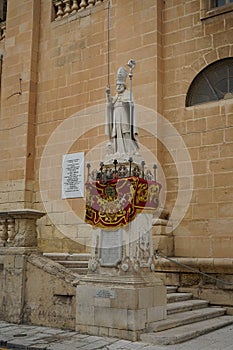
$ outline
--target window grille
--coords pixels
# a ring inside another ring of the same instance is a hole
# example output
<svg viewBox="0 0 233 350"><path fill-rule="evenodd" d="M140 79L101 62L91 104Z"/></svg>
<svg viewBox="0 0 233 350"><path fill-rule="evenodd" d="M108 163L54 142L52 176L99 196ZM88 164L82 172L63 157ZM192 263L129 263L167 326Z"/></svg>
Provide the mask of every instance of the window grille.
<svg viewBox="0 0 233 350"><path fill-rule="evenodd" d="M208 8L209 10L220 7L225 6L231 3L233 3L233 0L209 0L209 2L208 0L209 4Z"/></svg>
<svg viewBox="0 0 233 350"><path fill-rule="evenodd" d="M207 102L233 98L233 58L226 58L211 64L201 71L194 79L191 84L187 93L186 102L186 107L187 107Z"/></svg>

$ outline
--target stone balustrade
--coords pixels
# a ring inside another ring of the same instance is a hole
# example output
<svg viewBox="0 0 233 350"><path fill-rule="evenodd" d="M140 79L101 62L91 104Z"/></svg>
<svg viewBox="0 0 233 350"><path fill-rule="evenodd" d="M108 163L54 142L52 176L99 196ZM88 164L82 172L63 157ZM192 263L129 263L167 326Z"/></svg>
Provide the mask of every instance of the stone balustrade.
<svg viewBox="0 0 233 350"><path fill-rule="evenodd" d="M0 212L0 247L37 247L37 239L36 220L42 217L45 213L36 210L28 209L23 209L19 210L15 210Z"/></svg>
<svg viewBox="0 0 233 350"><path fill-rule="evenodd" d="M77 13L86 9L97 5L103 2L105 0L53 0L53 5L55 9L55 20L59 20L66 17Z"/></svg>

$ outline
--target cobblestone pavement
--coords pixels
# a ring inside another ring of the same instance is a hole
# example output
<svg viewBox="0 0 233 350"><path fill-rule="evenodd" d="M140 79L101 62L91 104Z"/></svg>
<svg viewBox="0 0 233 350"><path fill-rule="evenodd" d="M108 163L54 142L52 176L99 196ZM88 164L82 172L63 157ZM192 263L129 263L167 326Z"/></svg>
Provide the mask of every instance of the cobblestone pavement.
<svg viewBox="0 0 233 350"><path fill-rule="evenodd" d="M219 330L189 341L176 345L164 346L152 345L139 342L134 342L112 338L93 336L83 335L73 331L66 331L52 328L35 326L19 325L11 324L0 320L0 350L4 349L51 350L74 350L78 349L85 350L95 350L99 349L106 350L233 350L233 325L223 328Z"/></svg>

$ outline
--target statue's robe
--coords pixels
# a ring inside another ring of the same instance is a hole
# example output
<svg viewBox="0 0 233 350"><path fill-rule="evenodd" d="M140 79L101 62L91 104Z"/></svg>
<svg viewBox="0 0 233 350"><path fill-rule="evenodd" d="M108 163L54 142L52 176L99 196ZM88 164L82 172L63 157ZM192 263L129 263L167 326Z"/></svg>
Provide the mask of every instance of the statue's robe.
<svg viewBox="0 0 233 350"><path fill-rule="evenodd" d="M135 119L135 110L133 101L131 107L132 108L131 113L132 113L130 121L130 93L128 90L124 90L124 92L116 95L115 97L110 97L107 102L106 119L106 132L112 144L113 153L128 154L133 154L137 152L139 148L137 140L137 133L138 135Z"/></svg>

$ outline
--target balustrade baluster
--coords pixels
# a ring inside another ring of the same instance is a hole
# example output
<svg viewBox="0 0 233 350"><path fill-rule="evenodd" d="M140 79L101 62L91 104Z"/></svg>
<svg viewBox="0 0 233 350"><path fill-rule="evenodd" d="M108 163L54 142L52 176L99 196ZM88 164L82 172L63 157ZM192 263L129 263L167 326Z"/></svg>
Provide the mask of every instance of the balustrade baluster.
<svg viewBox="0 0 233 350"><path fill-rule="evenodd" d="M94 6L95 2L95 0L88 0L88 7L93 6Z"/></svg>
<svg viewBox="0 0 233 350"><path fill-rule="evenodd" d="M71 0L63 0L63 1L65 5L64 16L62 17L66 17L70 15L69 14L71 13Z"/></svg>
<svg viewBox="0 0 233 350"><path fill-rule="evenodd" d="M8 233L8 237L7 241L8 243L12 243L14 239L15 235L15 220L13 218L9 218L8 220L7 218Z"/></svg>
<svg viewBox="0 0 233 350"><path fill-rule="evenodd" d="M7 239L7 224L6 219L0 219L0 245L1 247L5 246Z"/></svg>
<svg viewBox="0 0 233 350"><path fill-rule="evenodd" d="M78 0L73 0L73 4L71 10L72 10L71 14L75 14L78 10L79 9L78 4Z"/></svg>
<svg viewBox="0 0 233 350"><path fill-rule="evenodd" d="M63 11L64 6L63 1L56 1L54 5L58 8L56 15L56 20L59 20L63 18L64 14L64 9Z"/></svg>
<svg viewBox="0 0 233 350"><path fill-rule="evenodd" d="M53 0L53 4L55 8L56 12L56 16L55 20L59 20L70 15L72 15L87 8L100 4L104 1L102 0Z"/></svg>
<svg viewBox="0 0 233 350"><path fill-rule="evenodd" d="M78 11L80 11L84 10L87 6L87 4L86 0L82 0L80 4L80 10Z"/></svg>

